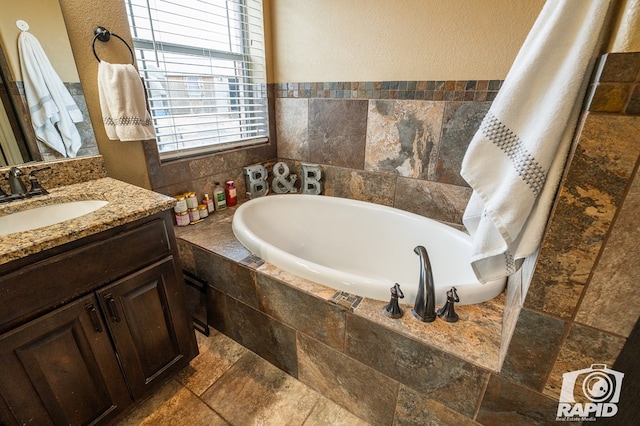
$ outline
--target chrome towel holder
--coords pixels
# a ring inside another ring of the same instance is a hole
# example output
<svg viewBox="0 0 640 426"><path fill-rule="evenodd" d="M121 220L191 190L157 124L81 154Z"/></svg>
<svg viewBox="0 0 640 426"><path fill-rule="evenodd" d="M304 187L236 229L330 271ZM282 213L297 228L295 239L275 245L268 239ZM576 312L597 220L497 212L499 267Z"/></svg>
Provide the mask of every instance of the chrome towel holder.
<svg viewBox="0 0 640 426"><path fill-rule="evenodd" d="M102 62L95 49L96 40L107 43L113 35L115 37L122 41L128 49L131 55L131 63L135 65L135 56L132 48L123 38L116 34L111 32L105 28L99 26L94 29L95 35L92 42L92 51L98 62Z"/></svg>

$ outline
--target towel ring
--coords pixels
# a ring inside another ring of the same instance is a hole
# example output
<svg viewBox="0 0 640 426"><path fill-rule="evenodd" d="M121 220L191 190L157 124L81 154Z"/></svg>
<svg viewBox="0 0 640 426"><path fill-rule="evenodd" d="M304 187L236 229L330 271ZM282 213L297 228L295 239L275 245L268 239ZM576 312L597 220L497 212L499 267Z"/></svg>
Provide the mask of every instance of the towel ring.
<svg viewBox="0 0 640 426"><path fill-rule="evenodd" d="M102 42L108 42L112 36L113 36L119 39L125 44L129 51L131 55L131 61L132 65L135 65L135 56L133 51L131 47L123 38L116 34L111 32L105 28L101 27L97 27L93 30L95 35L92 42L92 50L99 63L101 60L98 56L95 49L95 44L96 40L100 40Z"/></svg>

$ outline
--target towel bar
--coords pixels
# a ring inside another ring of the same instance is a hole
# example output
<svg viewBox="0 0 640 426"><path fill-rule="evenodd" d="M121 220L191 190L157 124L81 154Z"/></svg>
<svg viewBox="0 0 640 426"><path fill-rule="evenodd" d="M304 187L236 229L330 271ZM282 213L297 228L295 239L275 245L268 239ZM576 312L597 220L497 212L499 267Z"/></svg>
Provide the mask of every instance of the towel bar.
<svg viewBox="0 0 640 426"><path fill-rule="evenodd" d="M99 63L101 61L96 52L95 48L95 44L96 40L100 40L102 42L108 42L112 36L113 36L119 39L125 44L129 51L131 55L132 64L135 64L135 56L132 48L123 38L116 34L111 32L103 27L97 27L93 30L95 35L92 42L92 50Z"/></svg>

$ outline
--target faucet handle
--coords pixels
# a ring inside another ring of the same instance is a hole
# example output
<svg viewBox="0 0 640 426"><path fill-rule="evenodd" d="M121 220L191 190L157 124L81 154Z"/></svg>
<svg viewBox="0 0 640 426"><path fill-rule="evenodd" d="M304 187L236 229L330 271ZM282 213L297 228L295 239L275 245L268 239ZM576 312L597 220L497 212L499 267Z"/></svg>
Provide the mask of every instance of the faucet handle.
<svg viewBox="0 0 640 426"><path fill-rule="evenodd" d="M51 169L51 167L49 166L45 166L32 170L29 174L29 178L35 177L35 174L39 172Z"/></svg>
<svg viewBox="0 0 640 426"><path fill-rule="evenodd" d="M399 298L404 298L404 295L400 288L400 284L396 283L390 288L391 296L389 303L383 307L382 312L385 316L395 319L402 317L404 312L400 307L398 301Z"/></svg>
<svg viewBox="0 0 640 426"><path fill-rule="evenodd" d="M459 318L458 314L455 311L454 304L460 301L455 286L446 292L447 300L444 306L437 311L438 317L448 322L457 322Z"/></svg>
<svg viewBox="0 0 640 426"><path fill-rule="evenodd" d="M29 181L31 186L29 192L30 195L44 195L48 194L48 191L42 187L35 174L45 170L51 169L50 165L44 167L39 168L32 170L29 174Z"/></svg>

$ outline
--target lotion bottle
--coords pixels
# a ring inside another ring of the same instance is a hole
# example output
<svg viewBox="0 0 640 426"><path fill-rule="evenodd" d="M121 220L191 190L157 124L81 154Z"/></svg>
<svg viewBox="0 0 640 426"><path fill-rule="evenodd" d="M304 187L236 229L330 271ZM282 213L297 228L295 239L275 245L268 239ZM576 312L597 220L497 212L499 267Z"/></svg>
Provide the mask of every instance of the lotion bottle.
<svg viewBox="0 0 640 426"><path fill-rule="evenodd" d="M226 193L226 198L227 206L235 206L237 203L237 193L234 181L227 181L226 184L227 184Z"/></svg>
<svg viewBox="0 0 640 426"><path fill-rule="evenodd" d="M203 200L203 204L205 204L207 208L208 213L213 213L215 209L213 200L210 199L208 194L205 194Z"/></svg>
<svg viewBox="0 0 640 426"><path fill-rule="evenodd" d="M215 187L213 192L215 209L216 211L225 209L227 205L226 206L226 201L225 192L221 187L219 182L215 182Z"/></svg>

